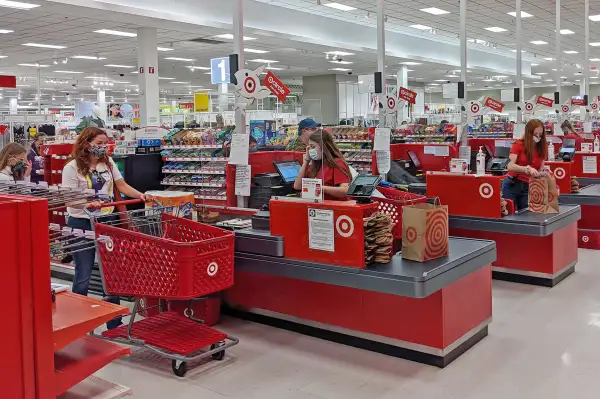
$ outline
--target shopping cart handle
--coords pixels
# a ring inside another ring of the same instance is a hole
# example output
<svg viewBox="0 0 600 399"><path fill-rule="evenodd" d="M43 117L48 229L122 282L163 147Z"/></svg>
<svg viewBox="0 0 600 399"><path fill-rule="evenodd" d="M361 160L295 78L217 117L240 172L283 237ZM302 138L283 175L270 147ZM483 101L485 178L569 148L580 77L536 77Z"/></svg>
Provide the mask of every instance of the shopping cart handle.
<svg viewBox="0 0 600 399"><path fill-rule="evenodd" d="M99 207L93 206L90 204L86 207L89 209L98 209L106 207L114 207L120 205L127 205L140 203L145 202L141 199L132 199L130 200L126 200L115 202L104 203Z"/></svg>

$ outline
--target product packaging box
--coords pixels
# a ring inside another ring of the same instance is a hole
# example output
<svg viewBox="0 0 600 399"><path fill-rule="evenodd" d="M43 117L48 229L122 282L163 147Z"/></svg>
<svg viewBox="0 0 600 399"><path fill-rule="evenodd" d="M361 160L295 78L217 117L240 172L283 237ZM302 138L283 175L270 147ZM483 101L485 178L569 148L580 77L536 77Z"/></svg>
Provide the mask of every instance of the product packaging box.
<svg viewBox="0 0 600 399"><path fill-rule="evenodd" d="M194 194L189 192L169 191L149 191L145 194L153 195L155 202L146 204L146 208L165 207L167 212L175 216L190 218L192 209L195 201Z"/></svg>

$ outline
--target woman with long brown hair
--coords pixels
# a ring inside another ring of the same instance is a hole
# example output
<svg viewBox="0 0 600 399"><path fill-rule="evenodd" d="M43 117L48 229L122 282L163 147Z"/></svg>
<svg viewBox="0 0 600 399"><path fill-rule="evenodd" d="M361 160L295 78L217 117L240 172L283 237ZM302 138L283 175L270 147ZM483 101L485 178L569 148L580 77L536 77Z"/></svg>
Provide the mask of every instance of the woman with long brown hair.
<svg viewBox="0 0 600 399"><path fill-rule="evenodd" d="M65 165L62 175L62 185L71 188L94 190L97 201L91 203L92 207L100 209L100 217L109 218L114 218L112 207L101 207L103 202L110 202L121 199L115 197L115 188L128 197L147 201L152 199L141 193L127 184L120 173L116 164L108 155L108 136L103 130L96 127L88 127L80 133L73 147L70 161ZM73 281L72 292L82 295L87 295L95 257L95 249L74 252L73 256L75 264L75 273ZM67 225L72 228L87 231L91 230L91 223L82 206L72 205L67 208ZM120 318L107 323L108 328L114 328L121 324ZM104 300L118 303L118 298L110 297Z"/></svg>
<svg viewBox="0 0 600 399"><path fill-rule="evenodd" d="M507 177L504 181L502 187L503 198L512 200L514 202L516 209L524 209L528 207L528 202L529 182L531 177L538 177L544 168L544 161L547 156L547 145L546 136L543 123L539 120L530 120L525 127L525 133L522 139L515 141L512 146L510 151Z"/></svg>
<svg viewBox="0 0 600 399"><path fill-rule="evenodd" d="M345 200L349 184L352 179L350 169L345 160L343 155L336 145L330 133L320 130L310 135L305 155L303 164L301 168L294 184L294 189L302 190L302 178L316 178L322 180L324 198L330 200Z"/></svg>
<svg viewBox="0 0 600 399"><path fill-rule="evenodd" d="M31 163L27 161L27 151L23 146L17 143L10 143L4 147L0 153L0 181L11 181L13 182L23 180L28 180L32 169Z"/></svg>

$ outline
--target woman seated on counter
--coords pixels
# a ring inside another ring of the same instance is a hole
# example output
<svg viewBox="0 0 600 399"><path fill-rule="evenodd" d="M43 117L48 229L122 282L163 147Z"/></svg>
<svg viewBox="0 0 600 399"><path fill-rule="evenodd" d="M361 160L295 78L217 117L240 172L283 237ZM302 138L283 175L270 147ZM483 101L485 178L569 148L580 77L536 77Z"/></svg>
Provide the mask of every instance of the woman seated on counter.
<svg viewBox="0 0 600 399"><path fill-rule="evenodd" d="M310 136L303 163L294 184L294 189L301 191L303 178L312 178L321 179L323 183L324 200L345 200L349 185L352 179L350 169L343 155L336 145L330 133L323 130L319 130Z"/></svg>

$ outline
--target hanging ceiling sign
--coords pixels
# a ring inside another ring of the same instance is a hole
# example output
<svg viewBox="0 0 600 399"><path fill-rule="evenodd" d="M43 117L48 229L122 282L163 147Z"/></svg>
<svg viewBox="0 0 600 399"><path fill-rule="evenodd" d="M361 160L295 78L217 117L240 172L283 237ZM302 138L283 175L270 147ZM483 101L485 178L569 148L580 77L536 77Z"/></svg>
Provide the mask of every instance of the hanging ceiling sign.
<svg viewBox="0 0 600 399"><path fill-rule="evenodd" d="M16 88L16 76L14 76L0 75L0 87L3 88Z"/></svg>
<svg viewBox="0 0 600 399"><path fill-rule="evenodd" d="M489 108L495 111L500 113L502 112L505 105L505 104L501 102L490 97L487 97L485 101L484 106Z"/></svg>
<svg viewBox="0 0 600 399"><path fill-rule="evenodd" d="M581 98L573 97L571 100L571 105L580 106L585 106L585 99Z"/></svg>
<svg viewBox="0 0 600 399"><path fill-rule="evenodd" d="M541 96L538 96L537 99L537 104L542 105L549 107L552 107L554 102L553 103L553 99Z"/></svg>
<svg viewBox="0 0 600 399"><path fill-rule="evenodd" d="M239 110L244 114L247 107L252 104L258 99L263 99L269 96L270 90L262 86L259 77L262 73L265 67L261 66L254 71L247 69L238 70L235 74L236 81L235 88L237 94L236 99L235 110Z"/></svg>
<svg viewBox="0 0 600 399"><path fill-rule="evenodd" d="M221 58L217 58L211 59L210 65L211 67L211 84L225 84L230 83L230 62L229 57L223 57Z"/></svg>
<svg viewBox="0 0 600 399"><path fill-rule="evenodd" d="M412 104L415 104L416 100L417 93L414 91L407 89L403 87L400 87L398 93L398 98Z"/></svg>
<svg viewBox="0 0 600 399"><path fill-rule="evenodd" d="M264 83L265 87L269 89L281 102L284 102L286 98L290 93L290 89L279 79L275 75L275 74L269 71L266 76L263 83Z"/></svg>

